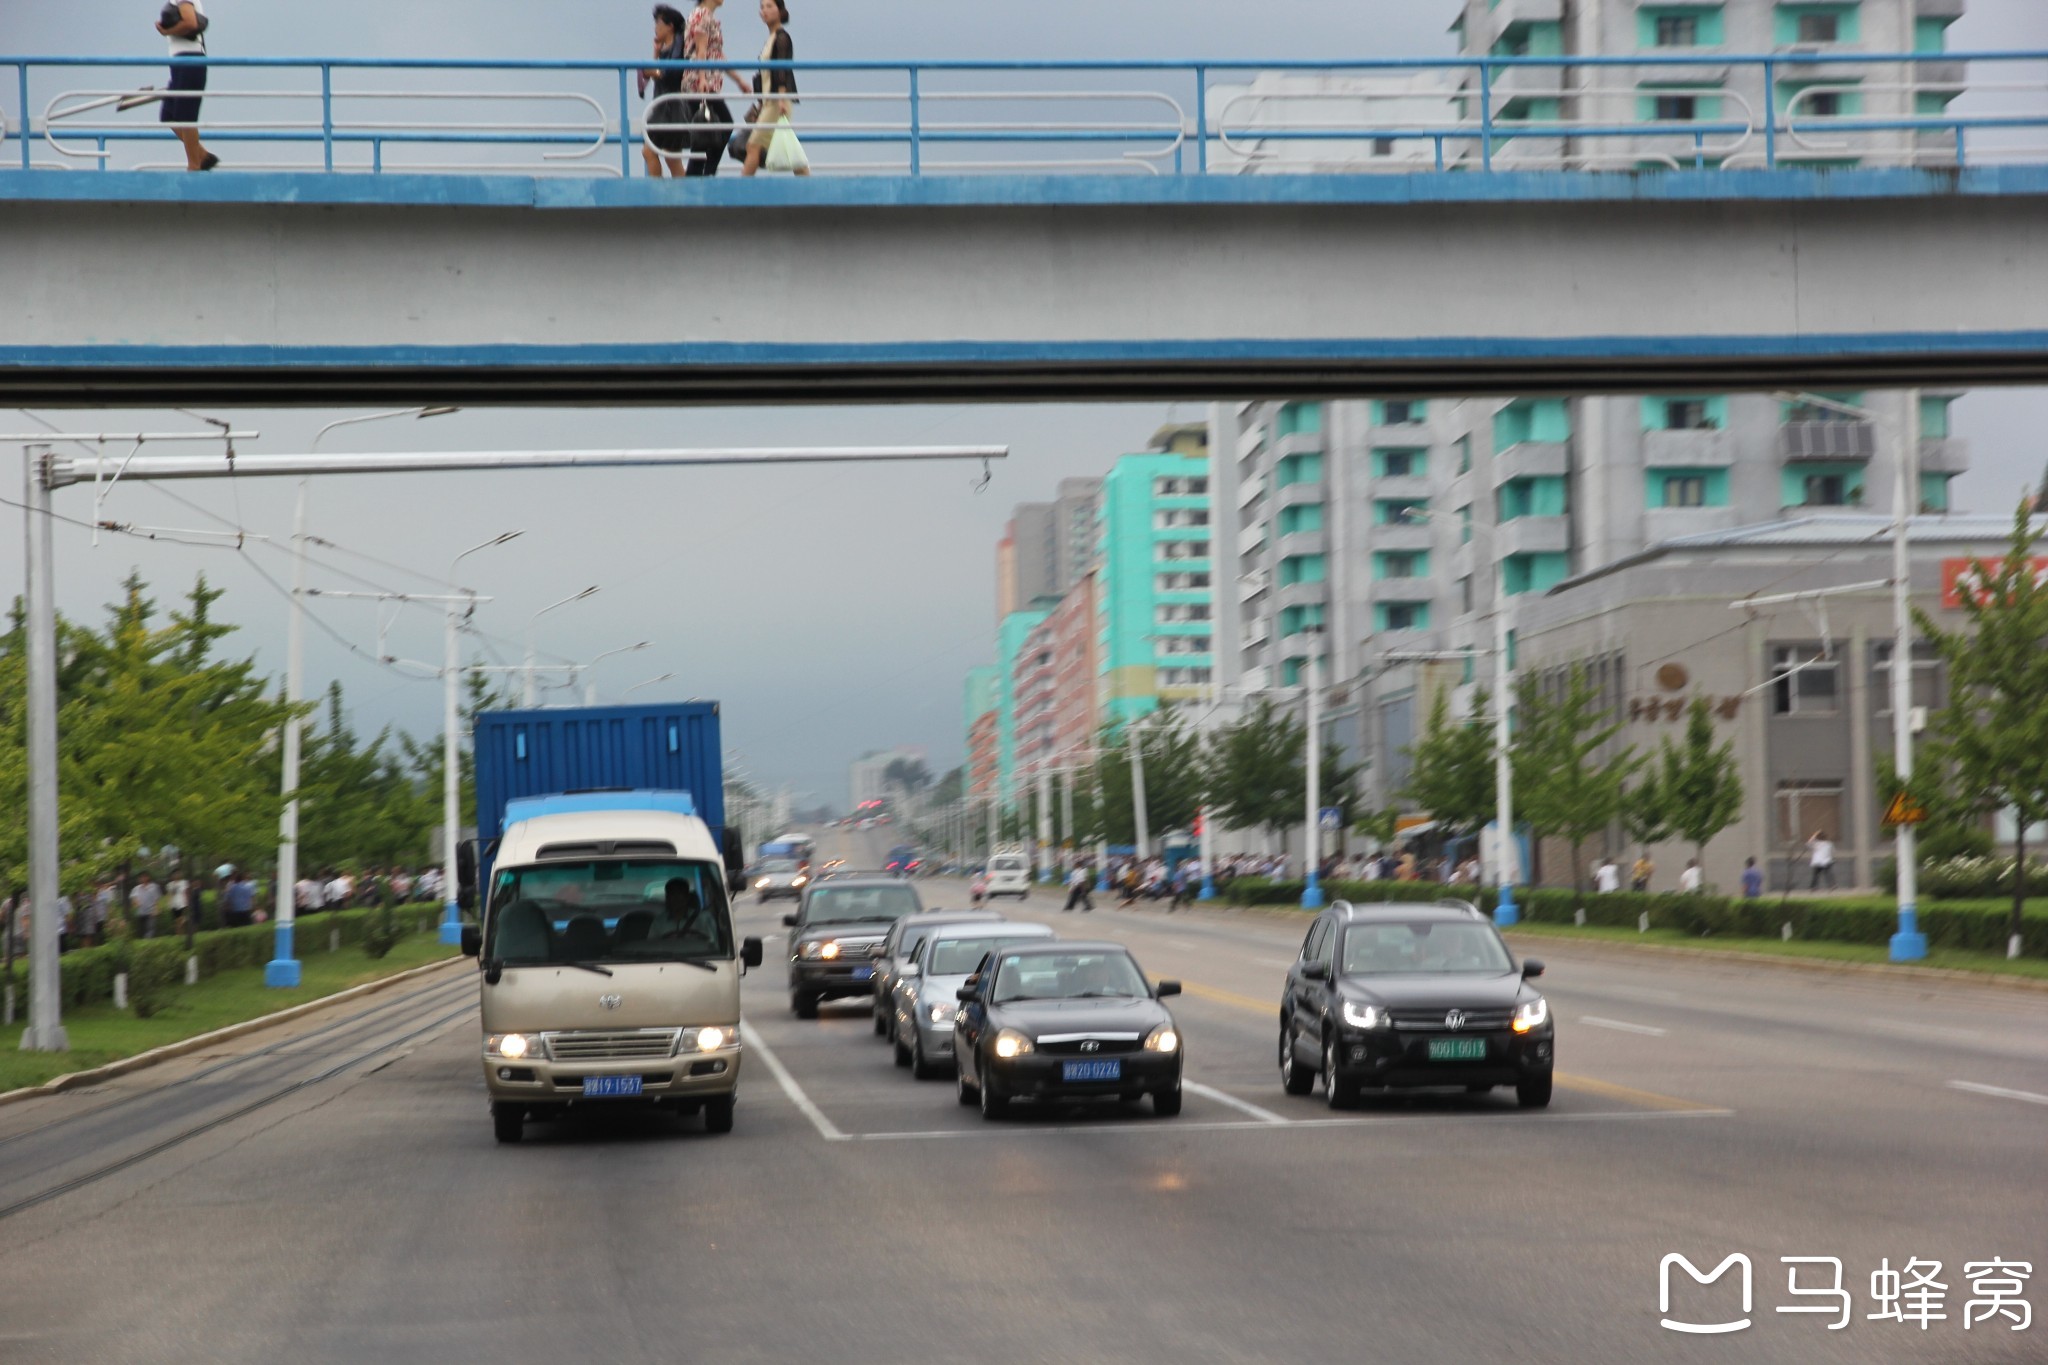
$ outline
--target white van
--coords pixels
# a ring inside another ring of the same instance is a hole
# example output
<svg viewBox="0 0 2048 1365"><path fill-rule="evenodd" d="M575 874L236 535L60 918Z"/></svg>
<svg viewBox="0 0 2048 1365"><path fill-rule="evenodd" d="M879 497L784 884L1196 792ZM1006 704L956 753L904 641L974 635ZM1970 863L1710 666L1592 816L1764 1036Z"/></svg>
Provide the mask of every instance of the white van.
<svg viewBox="0 0 2048 1365"><path fill-rule="evenodd" d="M1021 899L1028 897L1031 887L1031 866L1029 856L1021 852L1003 851L992 854L987 863L987 894L990 899L1001 896L1013 895Z"/></svg>

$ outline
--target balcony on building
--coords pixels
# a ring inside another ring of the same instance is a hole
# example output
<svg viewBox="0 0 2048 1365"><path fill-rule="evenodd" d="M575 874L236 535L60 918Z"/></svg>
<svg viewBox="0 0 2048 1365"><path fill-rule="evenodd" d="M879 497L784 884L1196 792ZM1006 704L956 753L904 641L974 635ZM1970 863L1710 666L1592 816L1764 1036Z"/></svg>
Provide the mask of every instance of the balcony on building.
<svg viewBox="0 0 2048 1365"><path fill-rule="evenodd" d="M1491 8L1490 20L1495 38L1517 27L1535 24L1562 25L1564 0L1498 0Z"/></svg>
<svg viewBox="0 0 2048 1365"><path fill-rule="evenodd" d="M1375 603L1398 602L1409 603L1434 601L1439 593L1433 578L1417 576L1404 578L1380 578L1372 581L1368 588L1369 600Z"/></svg>
<svg viewBox="0 0 2048 1365"><path fill-rule="evenodd" d="M1325 529L1312 529L1280 534L1275 547L1278 555L1283 558L1301 555L1322 555L1330 551L1329 534Z"/></svg>
<svg viewBox="0 0 2048 1365"><path fill-rule="evenodd" d="M1736 459L1735 443L1730 433L1717 427L1702 427L1646 430L1642 436L1643 463L1651 467L1730 468Z"/></svg>
<svg viewBox="0 0 2048 1365"><path fill-rule="evenodd" d="M1508 445L1493 457L1491 465L1491 479L1496 488L1514 479L1532 477L1563 477L1568 473L1569 457L1567 445L1561 441L1524 440Z"/></svg>
<svg viewBox="0 0 2048 1365"><path fill-rule="evenodd" d="M1268 480L1266 475L1260 474L1244 481L1240 484L1237 493L1237 506L1242 509L1264 496L1268 490Z"/></svg>
<svg viewBox="0 0 2048 1365"><path fill-rule="evenodd" d="M1741 524L1740 510L1732 506L1691 506L1687 507L1652 507L1645 511L1645 540L1649 545L1688 535L1733 529Z"/></svg>
<svg viewBox="0 0 2048 1365"><path fill-rule="evenodd" d="M1955 437L1922 437L1918 456L1920 472L1924 474L1958 474L1966 472L1970 466L1968 441Z"/></svg>
<svg viewBox="0 0 2048 1365"><path fill-rule="evenodd" d="M1432 480L1426 475L1414 475L1377 477L1370 484L1372 497L1379 499L1425 502L1431 497L1435 490Z"/></svg>
<svg viewBox="0 0 2048 1365"><path fill-rule="evenodd" d="M1297 506L1323 503L1327 497L1326 486L1319 476L1312 480L1289 483L1277 486L1272 503L1276 510Z"/></svg>
<svg viewBox="0 0 2048 1365"><path fill-rule="evenodd" d="M1282 610L1291 607L1320 606L1326 603L1329 595L1327 582L1322 580L1283 585L1276 589L1274 600L1276 607Z"/></svg>
<svg viewBox="0 0 2048 1365"><path fill-rule="evenodd" d="M1271 446L1275 460L1283 459L1291 455L1308 455L1322 453L1326 447L1325 438L1319 430L1294 432L1277 438Z"/></svg>
<svg viewBox="0 0 2048 1365"><path fill-rule="evenodd" d="M1497 559L1526 554L1564 553L1570 549L1570 519L1563 515L1527 515L1518 517L1495 526L1492 539L1492 552Z"/></svg>
<svg viewBox="0 0 2048 1365"><path fill-rule="evenodd" d="M1377 550L1428 550L1434 545L1435 533L1428 523L1402 523L1388 522L1374 525L1371 529L1371 546Z"/></svg>
<svg viewBox="0 0 2048 1365"><path fill-rule="evenodd" d="M1237 553L1241 556L1250 554L1264 544L1267 536L1267 527L1265 521L1258 521L1241 526L1237 536Z"/></svg>
<svg viewBox="0 0 2048 1365"><path fill-rule="evenodd" d="M1829 420L1808 418L1787 421L1780 427L1779 452L1782 459L1789 462L1817 462L1868 461L1875 456L1877 449L1877 430L1874 422L1854 419Z"/></svg>

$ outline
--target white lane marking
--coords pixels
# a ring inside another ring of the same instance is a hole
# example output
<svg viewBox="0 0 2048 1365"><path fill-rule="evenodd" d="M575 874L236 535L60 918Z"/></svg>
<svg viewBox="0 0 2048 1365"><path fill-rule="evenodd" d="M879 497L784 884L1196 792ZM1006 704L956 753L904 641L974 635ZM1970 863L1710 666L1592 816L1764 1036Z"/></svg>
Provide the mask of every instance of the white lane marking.
<svg viewBox="0 0 2048 1365"><path fill-rule="evenodd" d="M1462 1123L1490 1121L1513 1126L1591 1121L1643 1121L1727 1117L1736 1112L1727 1108L1675 1111L1600 1111L1580 1113L1430 1115L1298 1120L1275 1125L1259 1120L1195 1121L1140 1119L1129 1123L1059 1124L1001 1123L972 1128L847 1134L845 1141L874 1142L1034 1136L1044 1134L1085 1133L1111 1135L1168 1136L1192 1132L1267 1132L1383 1126L1422 1126L1445 1120Z"/></svg>
<svg viewBox="0 0 2048 1365"><path fill-rule="evenodd" d="M2041 1094L1965 1081L1953 1080L1948 1083L1951 1089L1994 1097L2012 1099L2048 1107L2048 1095Z"/></svg>
<svg viewBox="0 0 2048 1365"><path fill-rule="evenodd" d="M1182 1089L1221 1103L1269 1124L1287 1124L1289 1120L1278 1114L1210 1086L1182 1079Z"/></svg>
<svg viewBox="0 0 2048 1365"><path fill-rule="evenodd" d="M761 1060L789 1099L827 1141L847 1141L847 1135L836 1126L808 1096L754 1028L743 1020L740 1027L743 1040L747 1047L759 1053Z"/></svg>
<svg viewBox="0 0 2048 1365"><path fill-rule="evenodd" d="M1175 950L1192 952L1196 950L1196 946L1184 938L1170 937L1165 937L1162 942Z"/></svg>
<svg viewBox="0 0 2048 1365"><path fill-rule="evenodd" d="M1657 1027L1641 1025L1597 1016L1582 1016L1579 1022L1594 1026L1631 1034L1659 1037L1667 1036L1668 1030Z"/></svg>
<svg viewBox="0 0 2048 1365"><path fill-rule="evenodd" d="M1286 968L1291 968L1297 959L1293 958L1261 957L1255 957L1250 960L1257 965Z"/></svg>

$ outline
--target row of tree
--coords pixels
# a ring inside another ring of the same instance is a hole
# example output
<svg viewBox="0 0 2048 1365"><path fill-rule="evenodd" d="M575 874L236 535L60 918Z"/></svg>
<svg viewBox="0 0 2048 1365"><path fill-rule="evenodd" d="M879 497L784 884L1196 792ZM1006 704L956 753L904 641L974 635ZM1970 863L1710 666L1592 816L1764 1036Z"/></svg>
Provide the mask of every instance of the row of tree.
<svg viewBox="0 0 2048 1365"><path fill-rule="evenodd" d="M58 698L61 884L73 893L96 880L148 867L162 875L170 849L186 869L209 869L221 863L268 870L275 861L282 808L280 735L289 710L252 658L228 654L222 644L237 628L214 619L221 592L199 577L178 608L164 617L139 576L131 575L101 628L60 620ZM442 748L387 729L366 740L351 728L338 682L320 703L307 703L301 779L301 869L423 863L440 813ZM25 621L18 600L0 642L0 889L26 886ZM495 701L477 682L469 701L472 710Z"/></svg>

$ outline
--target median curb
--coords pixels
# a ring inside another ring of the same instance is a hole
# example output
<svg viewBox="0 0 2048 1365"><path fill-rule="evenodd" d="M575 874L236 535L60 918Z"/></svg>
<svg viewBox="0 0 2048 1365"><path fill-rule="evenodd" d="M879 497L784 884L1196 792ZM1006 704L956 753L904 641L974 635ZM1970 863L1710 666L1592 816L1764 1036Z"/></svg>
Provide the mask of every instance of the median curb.
<svg viewBox="0 0 2048 1365"><path fill-rule="evenodd" d="M1953 969L1772 955L1738 950L1655 943L1631 943L1599 938L1582 938L1569 934L1523 933L1511 928L1502 931L1504 937L1520 946L1547 943L1632 954L1673 957L1703 961L1775 967L1798 971L1875 976L1885 980L1916 981L2048 993L2048 979Z"/></svg>
<svg viewBox="0 0 2048 1365"><path fill-rule="evenodd" d="M41 1084L0 1093L0 1106L54 1094L116 1077L205 1049L212 1045L283 1024L322 1008L377 992L466 960L459 955L412 969L195 1036L164 1045L90 1069L61 1075Z"/></svg>

